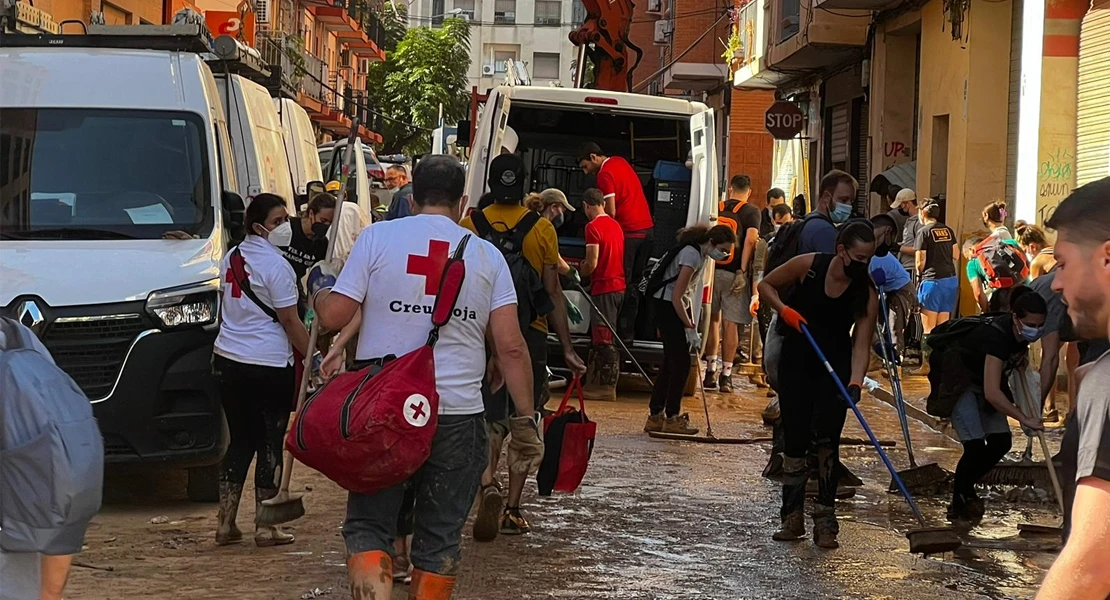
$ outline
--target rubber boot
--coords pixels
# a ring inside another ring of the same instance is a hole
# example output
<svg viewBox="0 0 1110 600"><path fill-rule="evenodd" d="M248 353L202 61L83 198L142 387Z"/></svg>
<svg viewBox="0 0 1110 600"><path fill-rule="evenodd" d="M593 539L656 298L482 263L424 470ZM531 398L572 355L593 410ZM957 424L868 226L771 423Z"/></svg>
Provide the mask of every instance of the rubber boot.
<svg viewBox="0 0 1110 600"><path fill-rule="evenodd" d="M839 532L839 525L835 515L834 506L815 503L812 517L814 524L814 543L819 547L827 549L834 549L839 547L837 536Z"/></svg>
<svg viewBox="0 0 1110 600"><path fill-rule="evenodd" d="M219 485L219 498L218 523L216 533L216 545L221 546L241 542L243 538L242 533L236 525L237 512L244 485L221 481Z"/></svg>
<svg viewBox="0 0 1110 600"><path fill-rule="evenodd" d="M928 336L925 336L922 341L921 346L921 364L919 368L911 372L910 374L916 376L928 376L930 372L930 362L929 362L931 351L928 345Z"/></svg>
<svg viewBox="0 0 1110 600"><path fill-rule="evenodd" d="M295 540L295 536L291 534L285 533L277 526L272 526L260 525L256 522L254 537L255 544L259 547L268 547L292 544ZM260 488L256 488L255 494L256 502L256 516L260 511L262 501L275 497L278 493L278 489Z"/></svg>
<svg viewBox="0 0 1110 600"><path fill-rule="evenodd" d="M455 577L442 575L420 570L414 570L408 600L449 600L452 595L456 579ZM388 595L382 598L389 599Z"/></svg>
<svg viewBox="0 0 1110 600"><path fill-rule="evenodd" d="M591 348L588 358L588 368L583 383L583 395L586 400L596 400L615 401L617 397L617 385L619 377L619 355L613 345L600 345Z"/></svg>
<svg viewBox="0 0 1110 600"><path fill-rule="evenodd" d="M781 528L773 534L772 539L776 541L795 541L805 537L804 509L807 472L804 458L783 457L783 469L782 506L780 512Z"/></svg>
<svg viewBox="0 0 1110 600"><path fill-rule="evenodd" d="M376 600L389 599L392 593L393 583L393 575L392 560L388 552L382 551L369 551L350 555L347 560L348 574L353 600Z"/></svg>

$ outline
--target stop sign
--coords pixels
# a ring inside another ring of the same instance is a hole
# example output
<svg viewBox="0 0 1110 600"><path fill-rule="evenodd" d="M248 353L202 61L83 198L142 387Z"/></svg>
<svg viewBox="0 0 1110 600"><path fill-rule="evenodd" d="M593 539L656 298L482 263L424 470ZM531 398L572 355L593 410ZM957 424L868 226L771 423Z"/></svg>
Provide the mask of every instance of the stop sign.
<svg viewBox="0 0 1110 600"><path fill-rule="evenodd" d="M802 132L805 125L806 117L802 110L794 103L785 101L777 101L765 112L765 128L774 138L783 140L792 139Z"/></svg>

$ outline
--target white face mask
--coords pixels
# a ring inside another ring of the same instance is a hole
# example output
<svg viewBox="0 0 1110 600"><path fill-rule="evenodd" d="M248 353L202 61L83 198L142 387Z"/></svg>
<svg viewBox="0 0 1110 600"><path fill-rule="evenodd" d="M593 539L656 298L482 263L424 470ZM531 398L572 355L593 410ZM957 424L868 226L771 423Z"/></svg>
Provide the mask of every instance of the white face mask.
<svg viewBox="0 0 1110 600"><path fill-rule="evenodd" d="M274 246L280 248L288 247L291 243L293 234L291 223L287 220L268 232L267 240Z"/></svg>

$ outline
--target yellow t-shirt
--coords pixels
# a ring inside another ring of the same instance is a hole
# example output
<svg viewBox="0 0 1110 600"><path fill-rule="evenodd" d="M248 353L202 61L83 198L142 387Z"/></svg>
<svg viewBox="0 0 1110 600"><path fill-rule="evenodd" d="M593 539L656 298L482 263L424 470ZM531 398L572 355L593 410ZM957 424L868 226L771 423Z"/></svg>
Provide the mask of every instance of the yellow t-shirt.
<svg viewBox="0 0 1110 600"><path fill-rule="evenodd" d="M559 260L559 252L557 234L551 223L547 219L541 218L525 237L522 254L526 261L542 276L544 266L556 266ZM529 210L517 204L495 204L486 207L483 212L493 228L499 231L506 231L514 227ZM546 333L548 329L546 317L539 317L531 324L532 328ZM478 233L469 216L460 221L461 226Z"/></svg>

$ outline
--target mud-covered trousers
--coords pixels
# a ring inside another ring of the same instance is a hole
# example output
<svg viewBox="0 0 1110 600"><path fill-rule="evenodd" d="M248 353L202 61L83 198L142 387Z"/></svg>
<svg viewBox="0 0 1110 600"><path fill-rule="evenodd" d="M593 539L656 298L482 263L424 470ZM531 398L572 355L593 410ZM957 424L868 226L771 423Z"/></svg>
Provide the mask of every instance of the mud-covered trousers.
<svg viewBox="0 0 1110 600"><path fill-rule="evenodd" d="M217 355L214 359L214 366L220 381L221 398L230 434L230 443L221 465L219 478L223 485L241 489L247 476L251 462L257 457L255 477L256 500L264 500L276 496L282 461L283 440L295 397L295 376L293 367L276 368L242 363Z"/></svg>
<svg viewBox="0 0 1110 600"><path fill-rule="evenodd" d="M346 520L342 529L348 555L371 551L383 551L393 554L393 541L398 535L398 518L402 510L407 483L411 485L415 499L412 542L410 550L411 563L415 569L450 576L457 572L461 556L460 543L462 530L479 487L481 475L488 461L488 436L482 412L474 415L440 415L429 458L417 473L408 481L371 495L349 492Z"/></svg>

